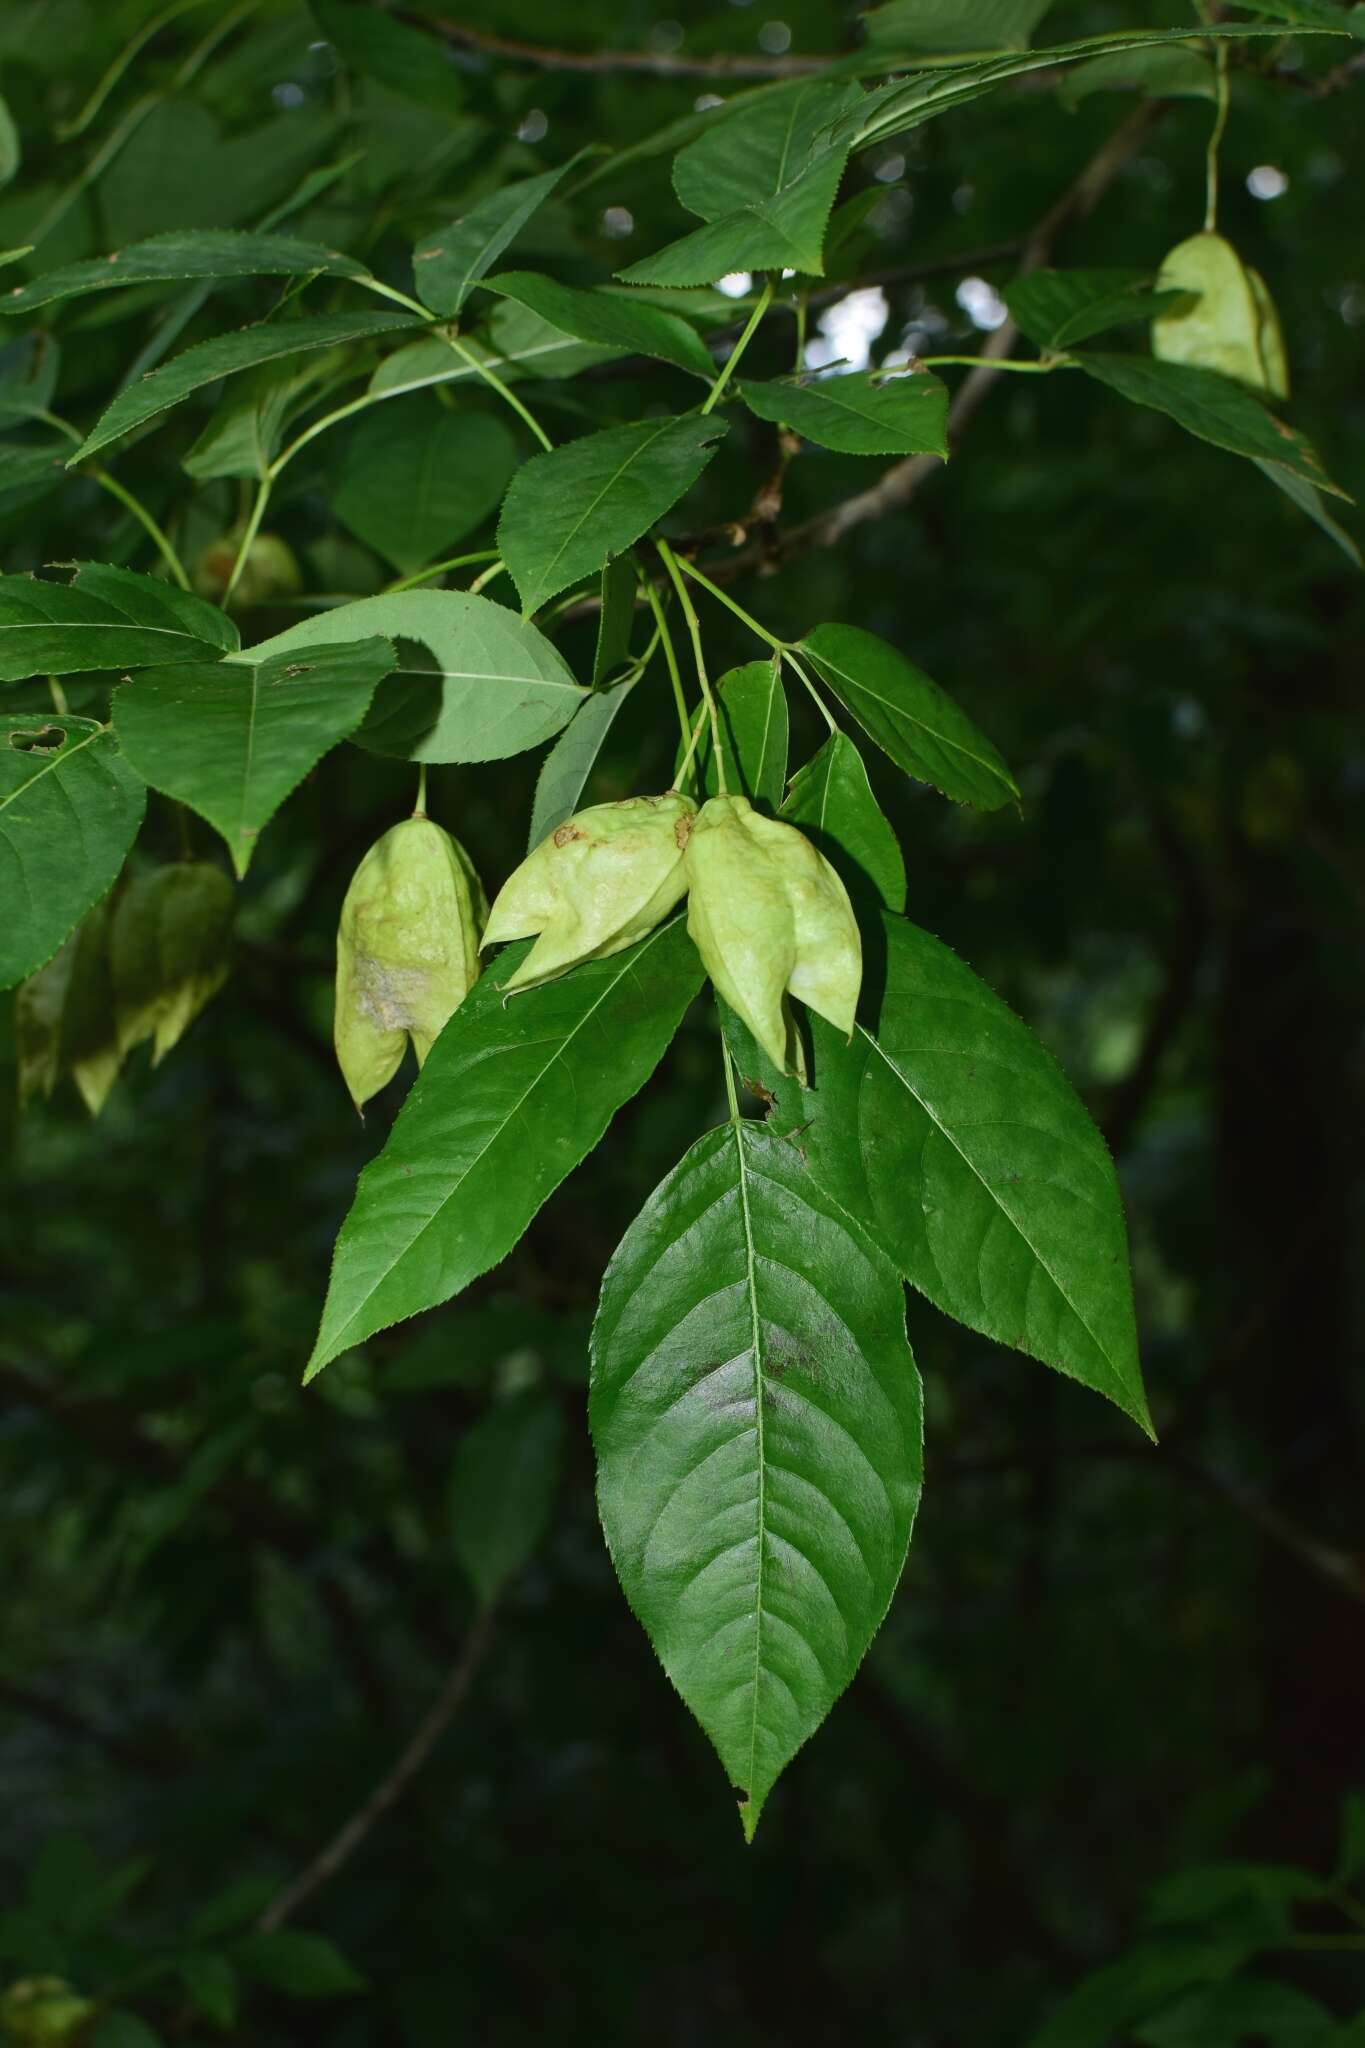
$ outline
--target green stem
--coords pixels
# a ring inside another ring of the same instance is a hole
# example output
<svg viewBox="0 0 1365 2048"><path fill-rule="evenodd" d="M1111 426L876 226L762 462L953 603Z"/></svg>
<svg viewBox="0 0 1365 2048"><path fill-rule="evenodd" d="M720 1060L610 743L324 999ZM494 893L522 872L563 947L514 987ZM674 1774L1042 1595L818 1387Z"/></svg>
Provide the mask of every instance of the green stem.
<svg viewBox="0 0 1365 2048"><path fill-rule="evenodd" d="M69 712L69 703L62 685L56 676L49 675L47 680L54 707L58 714L66 716Z"/></svg>
<svg viewBox="0 0 1365 2048"><path fill-rule="evenodd" d="M787 644L775 636L702 572L691 562L684 559L678 563L685 573L698 583L737 617L759 638L776 651L784 651Z"/></svg>
<svg viewBox="0 0 1365 2048"><path fill-rule="evenodd" d="M677 710L683 744L687 746L691 738L691 723L686 705L685 695L675 649L669 633L660 599L653 583L647 579L645 583L646 597L655 621L656 635L662 646Z"/></svg>
<svg viewBox="0 0 1365 2048"><path fill-rule="evenodd" d="M916 358L918 365L925 367L934 367L942 365L956 365L1029 374L1046 374L1060 368L1075 367L1070 358L1060 356L1047 359L1025 360L990 357L979 354L939 354Z"/></svg>
<svg viewBox="0 0 1365 2048"><path fill-rule="evenodd" d="M701 638L700 623L675 557L667 542L658 537L656 547L677 592L690 635L699 684L711 727L718 790L721 795L727 794L725 771L717 709L706 668Z"/></svg>
<svg viewBox="0 0 1365 2048"><path fill-rule="evenodd" d="M416 802L414 809L413 816L417 818L426 818L427 786L427 765L424 761L419 766L418 786Z"/></svg>
<svg viewBox="0 0 1365 2048"><path fill-rule="evenodd" d="M442 331L437 336L456 353L519 416L547 453L553 449L554 443L529 410L487 364L452 334ZM433 319L430 309L408 295L373 278L354 280L368 289L405 307L430 323Z"/></svg>
<svg viewBox="0 0 1365 2048"><path fill-rule="evenodd" d="M1216 90L1216 111L1206 151L1206 204L1204 224L1205 232L1212 233L1216 227L1218 199L1219 152L1228 117L1229 107L1228 56L1225 41L1219 37L1215 42Z"/></svg>
<svg viewBox="0 0 1365 2048"><path fill-rule="evenodd" d="M702 732L707 722L706 709L704 705L699 711L695 722L687 736L687 746L674 778L673 789L680 789L682 782L691 775L694 754Z"/></svg>
<svg viewBox="0 0 1365 2048"><path fill-rule="evenodd" d="M839 729L814 683L799 660L798 661L790 648L784 648L782 652L782 658L793 671L811 695L828 727L831 734L837 733Z"/></svg>
<svg viewBox="0 0 1365 2048"><path fill-rule="evenodd" d="M477 594L491 581L506 570L505 562L496 557L488 568L471 581L469 588L470 594Z"/></svg>
<svg viewBox="0 0 1365 2048"><path fill-rule="evenodd" d="M808 305L808 293L803 287L797 294L795 308L796 324L795 371L799 376L803 371L806 340Z"/></svg>
<svg viewBox="0 0 1365 2048"><path fill-rule="evenodd" d="M745 326L721 369L700 409L702 416L710 413L722 395L735 368L772 300L774 283L769 278Z"/></svg>
<svg viewBox="0 0 1365 2048"><path fill-rule="evenodd" d="M444 560L388 585L381 594L392 595L420 586L436 577L460 568L498 560L496 549L484 549Z"/></svg>
<svg viewBox="0 0 1365 2048"><path fill-rule="evenodd" d="M105 70L86 102L76 115L58 124L54 132L57 142L65 143L75 139L91 126L112 91L142 49L165 26L179 15L205 4L205 0L173 0L171 4L144 24Z"/></svg>
<svg viewBox="0 0 1365 2048"><path fill-rule="evenodd" d="M94 465L86 473L129 511L152 540L178 585L187 592L192 588L189 578L175 548L155 518L136 496L109 472L99 465Z"/></svg>
<svg viewBox="0 0 1365 2048"><path fill-rule="evenodd" d="M742 1120L735 1086L729 1050L722 1035L721 1041L722 1059L726 1083L730 1122L737 1132Z"/></svg>
<svg viewBox="0 0 1365 2048"><path fill-rule="evenodd" d="M241 574L249 551L257 536L270 496L277 465L273 465L259 485L252 508L221 602L224 609L228 606Z"/></svg>

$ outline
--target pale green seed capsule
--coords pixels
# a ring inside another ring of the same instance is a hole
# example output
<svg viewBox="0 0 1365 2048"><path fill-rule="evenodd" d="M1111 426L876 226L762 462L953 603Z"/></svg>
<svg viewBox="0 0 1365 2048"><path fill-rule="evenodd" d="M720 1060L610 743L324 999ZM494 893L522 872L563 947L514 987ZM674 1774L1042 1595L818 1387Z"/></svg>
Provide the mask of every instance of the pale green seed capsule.
<svg viewBox="0 0 1365 2048"><path fill-rule="evenodd" d="M334 1039L338 1061L358 1110L394 1076L411 1039L420 1066L438 1035L479 975L479 938L487 912L483 891L468 855L452 836L425 817L413 817L390 829L369 851L358 866L343 904L338 935Z"/></svg>
<svg viewBox="0 0 1365 2048"><path fill-rule="evenodd" d="M757 813L746 798L724 796L708 800L698 816L685 857L689 887L689 931L715 986L781 1070L804 1076L804 1057L784 999L793 994L845 1033L851 1033L861 981L861 942L848 894L834 869L797 828Z"/></svg>
<svg viewBox="0 0 1365 2048"><path fill-rule="evenodd" d="M1182 241L1165 257L1156 281L1158 290L1177 290L1196 296L1157 315L1152 323L1152 349L1157 358L1214 370L1259 390L1287 396L1288 380L1284 346L1275 309L1262 279L1245 265L1230 244L1219 235L1205 230Z"/></svg>
<svg viewBox="0 0 1365 2048"><path fill-rule="evenodd" d="M565 822L526 858L496 897L482 944L538 935L536 944L504 986L513 991L542 983L587 960L606 958L640 940L674 908L687 890L683 856L696 814L696 804L676 791L658 797L636 797L583 810Z"/></svg>

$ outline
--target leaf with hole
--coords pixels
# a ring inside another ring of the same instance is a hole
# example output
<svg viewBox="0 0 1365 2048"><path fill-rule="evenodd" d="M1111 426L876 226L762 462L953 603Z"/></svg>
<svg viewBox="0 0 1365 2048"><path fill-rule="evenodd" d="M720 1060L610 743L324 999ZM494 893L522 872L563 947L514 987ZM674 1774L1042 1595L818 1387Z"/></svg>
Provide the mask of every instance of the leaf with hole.
<svg viewBox="0 0 1365 2048"><path fill-rule="evenodd" d="M625 1593L673 1682L706 1731L742 1801L741 1820L750 1839L774 1781L849 1683L888 1607L906 1556L922 1476L919 1380L905 1333L903 1290L892 1264L807 1172L797 1148L761 1125L736 1121L704 1136L650 1198L611 1260L593 1331L590 1406L603 1528Z"/></svg>
<svg viewBox="0 0 1365 2048"><path fill-rule="evenodd" d="M711 459L727 425L714 417L691 414L605 428L533 458L518 471L506 495L498 529L498 544L528 615L573 583L601 569L610 558L623 552L685 495Z"/></svg>
<svg viewBox="0 0 1365 2048"><path fill-rule="evenodd" d="M884 960L868 977L870 999L851 1042L813 1016L812 1088L803 1089L771 1068L732 1016L725 1023L742 1075L772 1093L771 1128L796 1139L812 1177L873 1235L909 1282L949 1316L997 1341L1029 1354L1105 1396L1151 1433L1138 1356L1123 1209L1114 1167L1103 1139L1057 1064L1024 1023L947 947L903 918L881 919Z"/></svg>
<svg viewBox="0 0 1365 2048"><path fill-rule="evenodd" d="M828 623L815 629L801 645L814 666L869 735L904 772L935 787L954 800L990 810L1019 798L1017 786L997 751L953 701L921 671L886 642L860 628Z"/></svg>
<svg viewBox="0 0 1365 2048"><path fill-rule="evenodd" d="M679 917L628 949L507 1000L501 986L530 949L525 941L508 949L486 970L436 1041L380 1155L365 1169L338 1239L329 1288L308 1376L376 1331L447 1300L508 1254L549 1195L599 1141L614 1112L643 1085L664 1053L701 982L703 971Z"/></svg>
<svg viewBox="0 0 1365 2048"><path fill-rule="evenodd" d="M411 590L361 599L307 619L253 649L253 656L293 653L333 640L381 635L399 644L395 670L381 687L356 740L369 751L396 758L439 763L504 758L536 746L565 727L587 697L554 646L534 626L486 597L466 592Z"/></svg>
<svg viewBox="0 0 1365 2048"><path fill-rule="evenodd" d="M112 887L141 823L146 801L145 785L122 755L112 730L91 719L64 715L38 716L0 713L0 897L6 908L0 923L0 988L13 986L47 962L85 914Z"/></svg>
<svg viewBox="0 0 1365 2048"><path fill-rule="evenodd" d="M0 681L20 680L39 674L67 675L86 671L131 668L169 662L217 661L240 645L236 627L220 609L164 581L110 565L87 563L79 565L70 584L24 576L0 577Z"/></svg>
<svg viewBox="0 0 1365 2048"><path fill-rule="evenodd" d="M748 408L760 418L786 426L816 445L838 452L857 455L903 455L931 453L947 459L947 389L939 379L928 372L893 376L859 372L804 381L743 382L740 394Z"/></svg>
<svg viewBox="0 0 1365 2048"><path fill-rule="evenodd" d="M185 802L224 837L239 878L246 873L262 828L317 761L362 721L378 681L392 669L395 651L385 638L316 643L303 650L268 654L258 648L221 662L150 670L123 684L114 699L114 726L128 761L153 788Z"/></svg>

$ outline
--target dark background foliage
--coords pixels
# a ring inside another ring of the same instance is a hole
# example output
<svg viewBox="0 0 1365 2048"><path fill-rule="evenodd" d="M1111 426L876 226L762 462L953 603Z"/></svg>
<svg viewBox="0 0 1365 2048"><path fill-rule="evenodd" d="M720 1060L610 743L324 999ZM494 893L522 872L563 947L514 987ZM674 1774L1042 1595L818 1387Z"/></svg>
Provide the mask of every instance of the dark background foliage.
<svg viewBox="0 0 1365 2048"><path fill-rule="evenodd" d="M376 1339L300 1389L335 1228L410 1079L407 1071L358 1123L329 1052L331 948L341 894L360 851L411 804L411 771L344 748L273 824L243 894L234 976L174 1055L153 1074L139 1058L93 1124L70 1091L19 1118L6 1091L0 1359L0 1901L16 1907L39 1869L68 1903L95 1870L151 1862L83 1961L50 1953L32 1912L8 1922L2 1976L99 1974L173 1949L194 1914L244 1879L269 1897L363 1799L428 1706L473 1614L447 1526L452 1455L496 1387L541 1382L564 1407L569 1455L551 1534L502 1604L464 1709L411 1793L300 1917L333 1941L370 1988L311 2006L255 1989L243 2032L257 2043L627 2042L1021 2044L1084 1972L1127 1948L1154 1881L1219 1856L1329 1866L1346 1792L1365 1781L1365 1596L1359 1262L1362 581L1344 557L1247 466L1071 376L999 382L953 460L907 507L740 587L779 632L844 617L887 635L957 694L1020 775L1024 815L979 816L872 770L906 850L912 916L966 956L1052 1044L1113 1140L1128 1202L1155 1450L1094 1397L908 1303L929 1400L926 1497L902 1588L862 1674L778 1791L750 1851L708 1752L620 1597L596 1522L584 1411L585 1334L603 1265L633 1212L724 1099L710 1014L695 1014L662 1069L506 1263L452 1307ZM550 69L454 43L458 115L344 73L303 7L241 9L188 81L211 10L191 10L154 38L85 136L53 140L149 9L13 0L0 21L0 83L25 137L24 173L0 198L0 247L26 243L142 96L157 101L43 235L30 271L169 226L251 223L319 163L368 152L297 228L355 250L401 285L406 250L471 192L600 140L622 148L690 110L706 79ZM1236 70L1220 225L1271 283L1289 338L1299 422L1348 488L1365 489L1360 79L1317 85L1356 45L1286 46ZM1006 283L1019 245L1134 101L1099 91L1071 110L1027 83L854 161L848 191L886 177L860 271L887 280L882 354L913 324L944 350L980 340L955 295L963 274ZM1056 261L1150 266L1202 217L1206 100L1165 101L1093 216L1067 228ZM485 0L459 11L465 27L586 51L758 55L761 6ZM664 155L640 159L538 217L516 257L589 282L681 231ZM142 532L89 480L4 511L5 569L80 556L151 564ZM389 574L328 512L346 434L295 464L271 516L317 589L371 590ZM431 807L498 882L521 855L534 769L527 759L432 774ZM91 419L175 289L59 307L65 413ZM214 485L184 510L189 421L118 465L193 555L238 516L235 485ZM663 684L652 675L623 716L592 787L603 798L667 781L672 743ZM691 530L744 516L776 433L749 420L688 503ZM789 467L784 525L862 488L877 465L808 449ZM1343 2018L1365 2005L1361 1955L1299 1949L1274 1965ZM855 34L851 8L777 0L795 53L836 51ZM673 373L632 363L599 372L600 418L640 416ZM127 2001L170 2039L212 2035L161 1985ZM1058 5L1057 34L1182 12ZM536 402L567 431L582 389L545 385ZM175 857L172 807L153 798L146 843ZM716 614L717 668L754 650ZM241 321L269 305L275 286L229 287ZM295 616L262 606L242 616L250 640ZM1273 201L1247 190L1258 165L1286 174ZM785 370L789 334L774 320L766 365ZM794 761L818 743L798 710Z"/></svg>

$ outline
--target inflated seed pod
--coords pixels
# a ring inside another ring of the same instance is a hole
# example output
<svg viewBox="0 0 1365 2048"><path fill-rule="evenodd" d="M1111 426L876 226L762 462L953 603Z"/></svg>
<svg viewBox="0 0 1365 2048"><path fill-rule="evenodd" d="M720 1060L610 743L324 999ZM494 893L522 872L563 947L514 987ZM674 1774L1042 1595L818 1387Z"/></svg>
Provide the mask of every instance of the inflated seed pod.
<svg viewBox="0 0 1365 2048"><path fill-rule="evenodd" d="M1202 231L1179 243L1164 259L1156 281L1157 290L1177 290L1191 296L1157 315L1152 322L1152 349L1157 358L1215 370L1255 388L1286 397L1288 389L1287 363L1278 318L1263 279L1245 265L1230 244L1215 232Z"/></svg>
<svg viewBox="0 0 1365 2048"><path fill-rule="evenodd" d="M341 1070L358 1109L393 1077L411 1039L419 1064L479 974L479 940L488 911L481 884L465 850L450 834L425 817L412 817L391 828L365 855L355 873L342 906L338 936L334 1042Z"/></svg>
<svg viewBox="0 0 1365 2048"><path fill-rule="evenodd" d="M504 986L512 991L545 982L586 960L608 957L641 939L675 907L687 889L683 858L697 809L689 797L671 792L591 807L571 817L537 847L507 881L494 902L482 944L536 935L536 944Z"/></svg>
<svg viewBox="0 0 1365 2048"><path fill-rule="evenodd" d="M832 867L798 829L757 812L745 797L716 796L698 814L685 856L689 894L688 929L717 990L738 1014L777 1066L804 1076L804 1056L784 998L797 996L839 1029L851 1034L861 982L861 942L846 888Z"/></svg>

